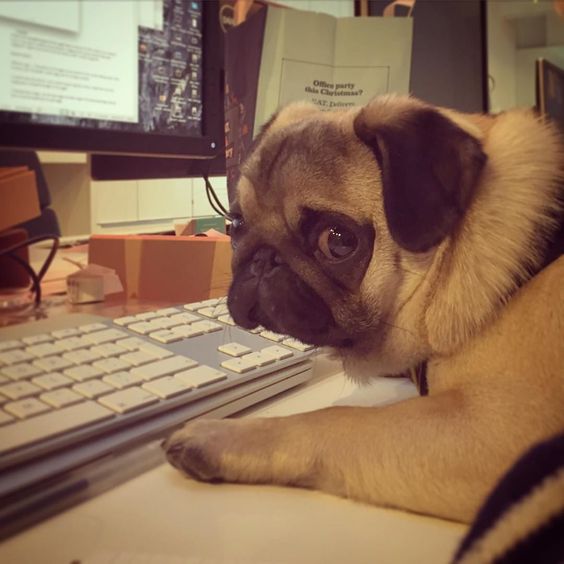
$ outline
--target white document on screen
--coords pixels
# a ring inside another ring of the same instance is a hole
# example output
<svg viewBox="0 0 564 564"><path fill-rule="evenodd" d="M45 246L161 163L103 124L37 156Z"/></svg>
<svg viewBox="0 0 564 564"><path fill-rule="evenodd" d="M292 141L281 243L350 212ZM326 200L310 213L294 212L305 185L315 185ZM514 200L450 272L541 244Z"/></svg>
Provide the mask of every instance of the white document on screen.
<svg viewBox="0 0 564 564"><path fill-rule="evenodd" d="M138 9L136 0L114 2L105 0L76 0L7 2L2 0L0 4L0 74L0 110L37 114L129 122L138 122ZM43 9L44 4L49 4L49 14Z"/></svg>

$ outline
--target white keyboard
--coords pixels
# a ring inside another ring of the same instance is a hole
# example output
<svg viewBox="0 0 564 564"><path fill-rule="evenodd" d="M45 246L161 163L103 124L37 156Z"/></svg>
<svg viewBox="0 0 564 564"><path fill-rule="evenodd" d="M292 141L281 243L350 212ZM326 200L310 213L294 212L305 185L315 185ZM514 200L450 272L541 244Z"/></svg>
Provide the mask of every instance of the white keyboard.
<svg viewBox="0 0 564 564"><path fill-rule="evenodd" d="M118 452L142 441L161 438L188 419L201 416L227 416L307 380L311 374L311 347L288 337L259 329L249 332L234 325L223 299L209 299L201 302L125 316L113 320L76 314L0 329L0 503L3 497L107 455Z"/></svg>

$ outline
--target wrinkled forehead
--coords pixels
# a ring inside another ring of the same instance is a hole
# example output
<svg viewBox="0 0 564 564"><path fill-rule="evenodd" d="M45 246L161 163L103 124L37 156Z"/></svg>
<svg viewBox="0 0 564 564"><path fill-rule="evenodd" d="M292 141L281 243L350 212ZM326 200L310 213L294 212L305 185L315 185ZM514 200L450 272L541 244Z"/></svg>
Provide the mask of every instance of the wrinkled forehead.
<svg viewBox="0 0 564 564"><path fill-rule="evenodd" d="M378 172L375 161L367 149L354 135L351 120L330 118L323 115L308 118L276 128L276 120L265 133L241 169L241 178L238 185L237 200L243 214L253 220L272 223L285 221L292 228L296 228L303 208L338 212L361 219L364 210L368 219L372 214L372 210L357 204L358 199L364 200L362 183L373 182Z"/></svg>

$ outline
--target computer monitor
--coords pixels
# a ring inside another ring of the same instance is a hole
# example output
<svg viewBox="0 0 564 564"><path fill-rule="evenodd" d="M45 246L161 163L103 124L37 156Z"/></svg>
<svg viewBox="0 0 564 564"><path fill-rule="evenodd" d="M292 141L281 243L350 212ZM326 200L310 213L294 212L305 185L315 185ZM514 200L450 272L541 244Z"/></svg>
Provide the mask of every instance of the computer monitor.
<svg viewBox="0 0 564 564"><path fill-rule="evenodd" d="M548 117L558 124L564 133L564 70L545 59L538 59L536 63L536 106L541 115Z"/></svg>
<svg viewBox="0 0 564 564"><path fill-rule="evenodd" d="M143 157L130 162L130 177L140 178L139 164L157 157L175 158L168 163L206 162L223 153L222 34L219 25L218 2L211 0L60 0L0 1L0 76L0 147L89 152L96 155Z"/></svg>

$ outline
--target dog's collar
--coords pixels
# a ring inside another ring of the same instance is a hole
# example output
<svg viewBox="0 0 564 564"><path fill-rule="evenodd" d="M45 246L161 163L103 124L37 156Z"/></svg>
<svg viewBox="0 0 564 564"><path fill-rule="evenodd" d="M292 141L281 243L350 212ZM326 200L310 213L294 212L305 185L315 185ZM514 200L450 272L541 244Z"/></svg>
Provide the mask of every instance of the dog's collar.
<svg viewBox="0 0 564 564"><path fill-rule="evenodd" d="M428 395L427 366L427 361L424 361L416 366L408 370L408 376L415 385L420 395L423 396Z"/></svg>

